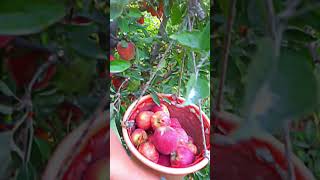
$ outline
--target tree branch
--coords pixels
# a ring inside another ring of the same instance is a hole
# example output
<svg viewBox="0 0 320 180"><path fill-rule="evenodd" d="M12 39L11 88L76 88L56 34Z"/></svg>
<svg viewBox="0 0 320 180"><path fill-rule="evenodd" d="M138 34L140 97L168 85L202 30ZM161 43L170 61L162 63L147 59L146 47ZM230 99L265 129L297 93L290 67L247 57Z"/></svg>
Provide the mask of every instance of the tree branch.
<svg viewBox="0 0 320 180"><path fill-rule="evenodd" d="M224 41L223 60L223 64L219 83L217 100L215 106L216 106L216 110L219 111L221 110L221 105L223 97L224 82L225 82L227 68L229 55L230 48L231 44L232 28L236 11L236 4L237 0L232 0L229 7L229 12L227 26L227 33Z"/></svg>

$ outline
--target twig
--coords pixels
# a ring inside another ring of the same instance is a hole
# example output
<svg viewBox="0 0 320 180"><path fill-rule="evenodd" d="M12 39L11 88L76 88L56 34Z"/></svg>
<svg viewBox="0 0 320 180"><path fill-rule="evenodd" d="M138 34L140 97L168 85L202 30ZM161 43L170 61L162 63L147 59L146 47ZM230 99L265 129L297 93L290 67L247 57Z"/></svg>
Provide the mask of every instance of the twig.
<svg viewBox="0 0 320 180"><path fill-rule="evenodd" d="M227 26L227 34L224 41L223 60L223 65L221 73L221 75L219 83L217 100L215 106L216 106L216 110L219 111L221 110L221 104L223 97L224 82L225 80L228 62L229 54L231 43L231 38L232 28L236 11L236 4L237 0L232 0L230 4L229 11Z"/></svg>
<svg viewBox="0 0 320 180"><path fill-rule="evenodd" d="M320 6L320 2L317 2L313 4L308 6L303 9L298 10L294 13L290 15L292 16L286 17L280 17L283 18L288 19L300 16L310 11L312 11L318 9Z"/></svg>
<svg viewBox="0 0 320 180"><path fill-rule="evenodd" d="M290 0L292 1L288 1L286 10L285 10L281 13L279 14L279 18L283 19L287 19L295 14L297 6L300 4L300 0Z"/></svg>
<svg viewBox="0 0 320 180"><path fill-rule="evenodd" d="M125 79L120 86L117 91L116 96L117 96L114 102L115 106L118 106L117 110L116 108L118 114L120 112L121 98L121 94L120 92L125 83L127 83L130 79L130 77L129 77Z"/></svg>
<svg viewBox="0 0 320 180"><path fill-rule="evenodd" d="M166 56L169 52L170 51L174 41L171 41L168 47L164 53L164 54L159 63L156 70L155 70L146 84L143 90L138 99L136 104L134 105L133 109L137 108L136 107L139 103L139 102L147 90L149 86L150 86L152 81L156 75L159 70L160 70L162 63L163 65L163 61L164 61ZM123 125L125 125L125 122L129 120L127 118L124 123L123 121L122 124ZM128 117L129 118L131 116L132 112L133 111L131 111Z"/></svg>
<svg viewBox="0 0 320 180"><path fill-rule="evenodd" d="M287 179L290 180L294 180L296 179L295 174L294 168L292 160L293 153L292 152L292 147L290 137L290 121L285 121L283 126L285 137L285 153L287 161L288 171L288 175Z"/></svg>
<svg viewBox="0 0 320 180"><path fill-rule="evenodd" d="M49 66L56 63L57 61L58 63L58 59L57 55L53 55L49 57L48 61L43 64L39 67L37 71L28 85L27 92L25 92L31 94L32 89L37 80L44 71L48 69Z"/></svg>
<svg viewBox="0 0 320 180"><path fill-rule="evenodd" d="M185 53L184 56L182 60L182 65L180 70L180 74L178 86L178 94L177 92L179 98L180 96L180 92L182 80L183 70L184 72L184 67L186 55Z"/></svg>

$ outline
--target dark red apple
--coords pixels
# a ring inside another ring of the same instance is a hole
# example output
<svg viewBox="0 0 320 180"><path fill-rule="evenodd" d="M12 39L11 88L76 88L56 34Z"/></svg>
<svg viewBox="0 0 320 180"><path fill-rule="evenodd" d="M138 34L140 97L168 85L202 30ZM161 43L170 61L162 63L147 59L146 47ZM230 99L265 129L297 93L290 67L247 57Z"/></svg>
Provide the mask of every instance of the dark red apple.
<svg viewBox="0 0 320 180"><path fill-rule="evenodd" d="M168 167L170 167L171 166L170 161L170 155L166 155L160 154L159 157L158 164Z"/></svg>
<svg viewBox="0 0 320 180"><path fill-rule="evenodd" d="M174 128L181 128L181 124L179 122L177 118L171 118L171 121L170 126Z"/></svg>
<svg viewBox="0 0 320 180"><path fill-rule="evenodd" d="M67 19L63 22L65 23L69 23L73 25L88 25L93 22L92 21L92 20L86 17L82 16L75 16L77 17L73 17L71 20L71 21Z"/></svg>
<svg viewBox="0 0 320 180"><path fill-rule="evenodd" d="M151 111L143 111L139 113L136 118L136 123L137 127L145 130L149 129L151 126L151 117L155 114Z"/></svg>
<svg viewBox="0 0 320 180"><path fill-rule="evenodd" d="M156 163L158 162L159 158L159 154L154 145L150 142L146 142L142 144L141 144L138 149L139 152L148 159Z"/></svg>
<svg viewBox="0 0 320 180"><path fill-rule="evenodd" d="M131 135L131 139L134 145L137 147L143 143L147 141L148 137L147 133L142 129L135 129L133 133Z"/></svg>
<svg viewBox="0 0 320 180"><path fill-rule="evenodd" d="M144 24L144 16L142 16L136 21L140 24Z"/></svg>
<svg viewBox="0 0 320 180"><path fill-rule="evenodd" d="M155 128L154 137L154 144L157 150L161 153L165 155L168 155L176 150L178 145L178 133L172 128L168 126L162 126L156 129Z"/></svg>
<svg viewBox="0 0 320 180"><path fill-rule="evenodd" d="M159 111L165 111L163 112L167 113L168 116L170 116L170 113L167 107L168 106L163 105L165 104L160 104L160 106L156 105L150 110L153 111L155 113Z"/></svg>
<svg viewBox="0 0 320 180"><path fill-rule="evenodd" d="M188 138L189 139L187 134L184 129L180 128L175 128L175 129L178 134L178 140L179 144L184 144L188 142Z"/></svg>
<svg viewBox="0 0 320 180"><path fill-rule="evenodd" d="M6 46L14 37L12 36L1 36L0 34L0 49Z"/></svg>
<svg viewBox="0 0 320 180"><path fill-rule="evenodd" d="M148 141L154 144L154 135L152 134L151 133L148 137Z"/></svg>
<svg viewBox="0 0 320 180"><path fill-rule="evenodd" d="M8 69L16 84L18 88L23 88L27 86L32 79L37 70L41 64L48 60L49 55L45 52L39 51L32 51L30 52L21 54L21 55L9 57L7 59L7 65ZM49 82L53 77L56 72L56 65L50 65L47 70L43 73L42 77L40 77L34 85L33 88L36 89L44 88L48 86ZM18 53L20 52L16 52L14 53Z"/></svg>
<svg viewBox="0 0 320 180"><path fill-rule="evenodd" d="M107 162L107 158L103 158L103 159L98 160L89 165L89 166L85 171L84 175L83 180L106 180L108 176Z"/></svg>
<svg viewBox="0 0 320 180"><path fill-rule="evenodd" d="M176 150L175 152L171 153L171 155L170 162L172 167L180 168L185 167L191 164L194 160L194 155L190 150L190 149L184 146L179 146Z"/></svg>
<svg viewBox="0 0 320 180"><path fill-rule="evenodd" d="M117 44L117 48L118 54L119 54L121 59L126 60L128 61L133 59L135 56L135 47L134 43L130 42L127 43L127 46L123 46L123 44L124 43L120 42Z"/></svg>
<svg viewBox="0 0 320 180"><path fill-rule="evenodd" d="M158 111L152 115L150 121L151 121L151 125L154 130L159 127L164 126L169 126L171 121L170 122L170 117L163 111Z"/></svg>
<svg viewBox="0 0 320 180"><path fill-rule="evenodd" d="M186 146L195 156L197 153L197 149L196 145L195 145L191 143L187 143Z"/></svg>

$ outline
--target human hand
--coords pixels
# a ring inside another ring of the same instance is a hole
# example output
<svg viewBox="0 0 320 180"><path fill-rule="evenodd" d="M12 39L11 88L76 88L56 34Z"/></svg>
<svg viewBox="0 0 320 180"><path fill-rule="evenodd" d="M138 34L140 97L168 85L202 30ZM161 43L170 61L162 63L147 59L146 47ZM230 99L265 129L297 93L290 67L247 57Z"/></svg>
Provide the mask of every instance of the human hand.
<svg viewBox="0 0 320 180"><path fill-rule="evenodd" d="M110 133L110 179L113 180L125 180L129 179L146 180L158 180L162 178L160 177L163 177L167 180L182 180L184 176L163 175L156 171L148 167L138 160L137 158L133 157L129 157L126 152L113 130L111 130Z"/></svg>

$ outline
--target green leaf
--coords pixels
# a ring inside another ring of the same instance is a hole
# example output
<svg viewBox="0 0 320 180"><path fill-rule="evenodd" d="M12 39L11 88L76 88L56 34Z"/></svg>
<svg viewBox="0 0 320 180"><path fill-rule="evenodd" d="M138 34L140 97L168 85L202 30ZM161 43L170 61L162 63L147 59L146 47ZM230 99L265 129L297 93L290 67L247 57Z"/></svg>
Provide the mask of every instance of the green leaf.
<svg viewBox="0 0 320 180"><path fill-rule="evenodd" d="M186 105L190 103L195 103L197 104L199 99L202 99L208 97L210 93L210 89L208 80L204 79L201 77L196 78L195 74L192 74L187 84L187 89L185 97L186 97Z"/></svg>
<svg viewBox="0 0 320 180"><path fill-rule="evenodd" d="M110 73L118 73L122 72L126 70L131 66L130 62L122 60L113 60L115 61L111 61L110 64Z"/></svg>
<svg viewBox="0 0 320 180"><path fill-rule="evenodd" d="M115 134L116 134L120 141L121 139L121 137L120 137L116 123L116 118L115 118L116 116L114 112L115 112L115 108L113 103L110 104L110 110L111 108L110 113L110 118L111 118L110 122L110 126L111 130L113 130Z"/></svg>
<svg viewBox="0 0 320 180"><path fill-rule="evenodd" d="M110 18L113 19L114 19L118 17L122 14L123 9L129 2L129 0L111 0L110 3Z"/></svg>
<svg viewBox="0 0 320 180"><path fill-rule="evenodd" d="M128 33L130 31L129 24L129 18L127 17L119 17L118 20L118 24L120 31L124 33ZM125 42L123 39L122 42ZM128 46L126 45L127 46L122 46L124 47Z"/></svg>
<svg viewBox="0 0 320 180"><path fill-rule="evenodd" d="M185 31L183 32L174 34L170 36L171 39L176 40L182 45L192 48L197 49L201 49L201 45L202 47L200 40L202 37L202 33L199 31L193 31L191 32Z"/></svg>
<svg viewBox="0 0 320 180"><path fill-rule="evenodd" d="M8 132L1 132L0 135L0 147L1 145L0 152L0 160L1 164L0 169L0 173L1 175L5 174L11 160L10 150L11 151L9 144L10 144L10 140L12 135L12 132L6 131Z"/></svg>
<svg viewBox="0 0 320 180"><path fill-rule="evenodd" d="M210 21L208 21L207 24L203 30L201 35L200 44L201 45L200 48L201 49L208 51L210 50Z"/></svg>
<svg viewBox="0 0 320 180"><path fill-rule="evenodd" d="M71 63L71 64L67 66L65 65L59 65L57 74L55 76L55 81L53 82L59 90L61 90L65 93L84 93L84 94L88 91L89 87L89 85L93 77L96 72L96 62L94 61L87 61L78 57L75 57ZM80 83L74 83L76 82L82 82Z"/></svg>
<svg viewBox="0 0 320 180"><path fill-rule="evenodd" d="M49 159L51 153L51 149L50 144L46 141L43 140L39 138L35 138L35 142L39 149L42 157L47 160L48 159Z"/></svg>
<svg viewBox="0 0 320 180"><path fill-rule="evenodd" d="M14 94L4 82L0 80L0 90L4 95L9 96L14 96Z"/></svg>
<svg viewBox="0 0 320 180"><path fill-rule="evenodd" d="M79 54L89 58L100 59L108 59L107 53L104 52L100 47L97 41L89 38L90 35L95 32L96 28L96 26L86 27L88 26L75 26L73 27L68 27L68 28L71 32L68 33L69 40L68 41L69 45Z"/></svg>
<svg viewBox="0 0 320 180"><path fill-rule="evenodd" d="M63 18L65 14L65 8L62 2L51 0L31 0L27 1L19 0L2 0L0 8L0 25L0 34L9 35L22 35L34 33L37 33Z"/></svg>
<svg viewBox="0 0 320 180"><path fill-rule="evenodd" d="M160 106L160 100L156 93L152 92L151 95L152 98L155 103L159 106Z"/></svg>
<svg viewBox="0 0 320 180"><path fill-rule="evenodd" d="M317 86L316 79L313 73L313 70L310 64L306 58L300 54L294 51L283 49L278 60L274 58L272 50L273 48L271 40L264 39L259 42L258 51L254 58L253 63L249 66L248 81L244 106L245 108L243 113L246 117L242 127L234 136L236 136L253 128L266 130L274 132L282 126L284 121L289 120L297 120L311 112L316 108L318 96L319 96ZM248 136L253 135L249 133Z"/></svg>
<svg viewBox="0 0 320 180"><path fill-rule="evenodd" d="M129 13L128 12L127 16L135 18L140 18L142 16L141 11L137 8L130 8Z"/></svg>
<svg viewBox="0 0 320 180"><path fill-rule="evenodd" d="M127 89L129 92L134 92L138 90L140 86L140 84L141 84L139 80L132 80L134 79L130 80L128 84Z"/></svg>
<svg viewBox="0 0 320 180"><path fill-rule="evenodd" d="M172 25L176 25L181 23L183 18L182 17L183 14L178 2L174 1L174 3L171 9L171 19Z"/></svg>
<svg viewBox="0 0 320 180"><path fill-rule="evenodd" d="M168 98L164 97L163 96L163 100L169 104L171 104L171 102Z"/></svg>
<svg viewBox="0 0 320 180"><path fill-rule="evenodd" d="M13 110L13 108L9 106L1 104L0 105L0 113L5 114L12 114Z"/></svg>

